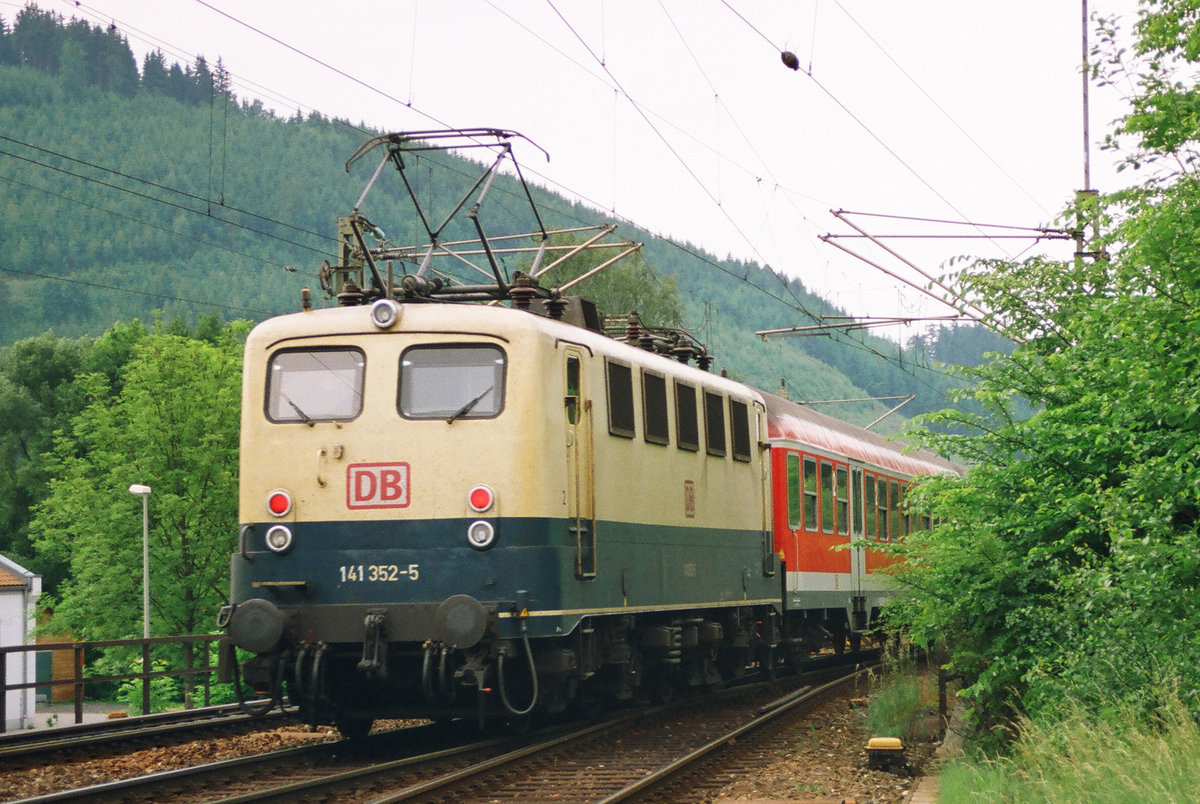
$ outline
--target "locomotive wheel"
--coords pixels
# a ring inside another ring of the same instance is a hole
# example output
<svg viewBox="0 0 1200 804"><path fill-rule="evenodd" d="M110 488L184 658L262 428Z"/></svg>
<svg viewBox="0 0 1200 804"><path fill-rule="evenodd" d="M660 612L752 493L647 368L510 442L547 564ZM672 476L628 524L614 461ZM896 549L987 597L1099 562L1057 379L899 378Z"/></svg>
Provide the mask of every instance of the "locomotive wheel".
<svg viewBox="0 0 1200 804"><path fill-rule="evenodd" d="M580 716L588 720L597 720L602 712L604 703L604 688L598 677L594 676L578 683L577 695L573 703Z"/></svg>
<svg viewBox="0 0 1200 804"><path fill-rule="evenodd" d="M335 726L344 738L351 740L362 740L369 734L374 722L373 718L340 716L335 719Z"/></svg>
<svg viewBox="0 0 1200 804"><path fill-rule="evenodd" d="M780 649L771 647L762 647L759 653L759 667L761 675L765 680L772 681L777 679L779 675Z"/></svg>
<svg viewBox="0 0 1200 804"><path fill-rule="evenodd" d="M533 718L527 715L522 716L509 716L505 721L510 731L517 736L523 736L529 733L533 724Z"/></svg>
<svg viewBox="0 0 1200 804"><path fill-rule="evenodd" d="M649 687L649 696L652 702L659 705L664 705L670 702L674 698L677 687L668 679L664 679L660 678L655 680Z"/></svg>

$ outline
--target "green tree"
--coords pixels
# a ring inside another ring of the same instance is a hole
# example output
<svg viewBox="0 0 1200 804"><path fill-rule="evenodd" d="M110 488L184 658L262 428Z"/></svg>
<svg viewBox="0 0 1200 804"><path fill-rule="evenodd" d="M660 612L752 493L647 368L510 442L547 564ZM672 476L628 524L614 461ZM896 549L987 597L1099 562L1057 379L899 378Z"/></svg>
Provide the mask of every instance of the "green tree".
<svg viewBox="0 0 1200 804"><path fill-rule="evenodd" d="M649 265L640 250L584 280L566 291L570 295L580 295L594 302L602 312L612 315L622 315L636 310L645 324L653 326L679 326L681 322L681 303L675 278L662 275ZM539 281L545 287L562 286L618 254L612 249L582 251L568 258L545 274ZM585 241L573 235L558 235L553 241L553 246L576 246ZM547 266L559 257L552 253L542 261Z"/></svg>
<svg viewBox="0 0 1200 804"><path fill-rule="evenodd" d="M983 412L946 411L926 417L918 441L974 464L966 478L933 479L919 487L912 502L943 522L932 531L912 535L904 549L911 559L897 574L912 592L892 614L922 641L944 641L954 669L964 674L984 725L1005 721L1012 706L1037 714L1070 697L1092 706L1116 698L1153 713L1163 686L1178 686L1195 715L1200 712L1200 509L1200 182L1192 173L1190 153L1200 139L1199 119L1183 112L1200 95L1192 78L1200 33L1195 0L1152 4L1138 25L1138 51L1147 61L1124 66L1139 78L1142 93L1117 135L1136 137L1131 165L1157 164L1157 173L1140 186L1103 200L1114 227L1098 248L1112 257L1063 263L1037 259L1020 262L980 262L960 277L961 291L993 308L1022 345L974 372L979 384L970 393ZM1033 403L1033 414L1021 413L1022 398Z"/></svg>
<svg viewBox="0 0 1200 804"><path fill-rule="evenodd" d="M69 563L72 574L53 597L54 626L86 639L130 637L140 631L141 573L140 510L138 500L126 491L131 483L151 485L150 514L151 623L153 635L193 634L206 629L217 606L226 597L228 557L234 543L237 521L236 457L240 391L240 355L245 326L231 325L218 345L165 333L146 336L122 372L122 390L110 397L108 380L98 372L85 375L79 382L93 400L58 438L50 462L50 493L38 507L31 529L39 549ZM183 663L190 667L194 657L186 650Z"/></svg>
<svg viewBox="0 0 1200 804"><path fill-rule="evenodd" d="M49 587L63 576L63 565L48 565L36 559L28 531L30 510L45 494L48 479L42 454L51 448L54 430L66 425L70 417L82 409L85 400L73 380L89 349L88 341L60 338L48 333L36 338L22 340L0 352L0 552L38 570Z"/></svg>

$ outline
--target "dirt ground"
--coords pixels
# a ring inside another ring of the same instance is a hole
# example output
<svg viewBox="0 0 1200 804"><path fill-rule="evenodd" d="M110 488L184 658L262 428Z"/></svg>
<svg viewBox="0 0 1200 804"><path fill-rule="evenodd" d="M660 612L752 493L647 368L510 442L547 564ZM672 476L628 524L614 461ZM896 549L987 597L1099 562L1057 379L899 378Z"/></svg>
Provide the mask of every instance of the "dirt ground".
<svg viewBox="0 0 1200 804"><path fill-rule="evenodd" d="M903 801L915 784L914 774L919 774L928 766L937 744L937 715L925 719L925 736L905 744L909 768L888 771L869 769L865 748L869 738L866 715L864 691L858 689L824 705L803 726L781 733L771 748L749 763L755 770L739 771L715 797L720 801L793 800L824 803L852 800L858 804L894 804ZM9 767L0 776L0 800L12 800L181 767L338 738L330 727L314 732L298 724L266 732L141 750L115 757L87 759L64 765Z"/></svg>
<svg viewBox="0 0 1200 804"><path fill-rule="evenodd" d="M761 769L741 773L720 791L718 801L758 801L791 800L813 802L840 802L851 799L858 804L890 804L902 802L912 790L918 775L928 768L937 744L937 715L924 720L924 739L906 742L905 751L908 767L889 771L870 769L865 748L869 739L864 699L848 696L823 705L804 726L781 734L777 746L761 757Z"/></svg>

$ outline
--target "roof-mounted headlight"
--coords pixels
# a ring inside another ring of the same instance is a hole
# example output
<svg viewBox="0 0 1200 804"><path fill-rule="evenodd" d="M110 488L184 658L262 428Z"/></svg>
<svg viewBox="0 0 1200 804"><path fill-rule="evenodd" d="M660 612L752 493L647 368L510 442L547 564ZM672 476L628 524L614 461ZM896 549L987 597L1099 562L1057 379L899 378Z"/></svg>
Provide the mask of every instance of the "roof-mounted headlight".
<svg viewBox="0 0 1200 804"><path fill-rule="evenodd" d="M393 300L386 298L380 298L370 305L370 314L373 324L380 329L387 329L392 327L400 320L400 306Z"/></svg>

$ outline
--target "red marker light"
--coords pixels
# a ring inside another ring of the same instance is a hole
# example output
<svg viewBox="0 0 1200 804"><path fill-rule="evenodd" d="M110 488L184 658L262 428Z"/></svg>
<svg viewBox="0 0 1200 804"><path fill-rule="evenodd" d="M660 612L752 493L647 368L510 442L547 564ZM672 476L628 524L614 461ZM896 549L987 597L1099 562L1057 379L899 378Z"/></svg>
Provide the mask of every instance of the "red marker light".
<svg viewBox="0 0 1200 804"><path fill-rule="evenodd" d="M490 509L494 503L494 494L490 488L484 485L478 485L471 489L469 493L468 502L471 508L477 512L482 513Z"/></svg>
<svg viewBox="0 0 1200 804"><path fill-rule="evenodd" d="M290 512L292 508L292 499L289 493L283 490L275 490L269 493L267 501L267 506L268 510L273 516L280 517L284 516Z"/></svg>

